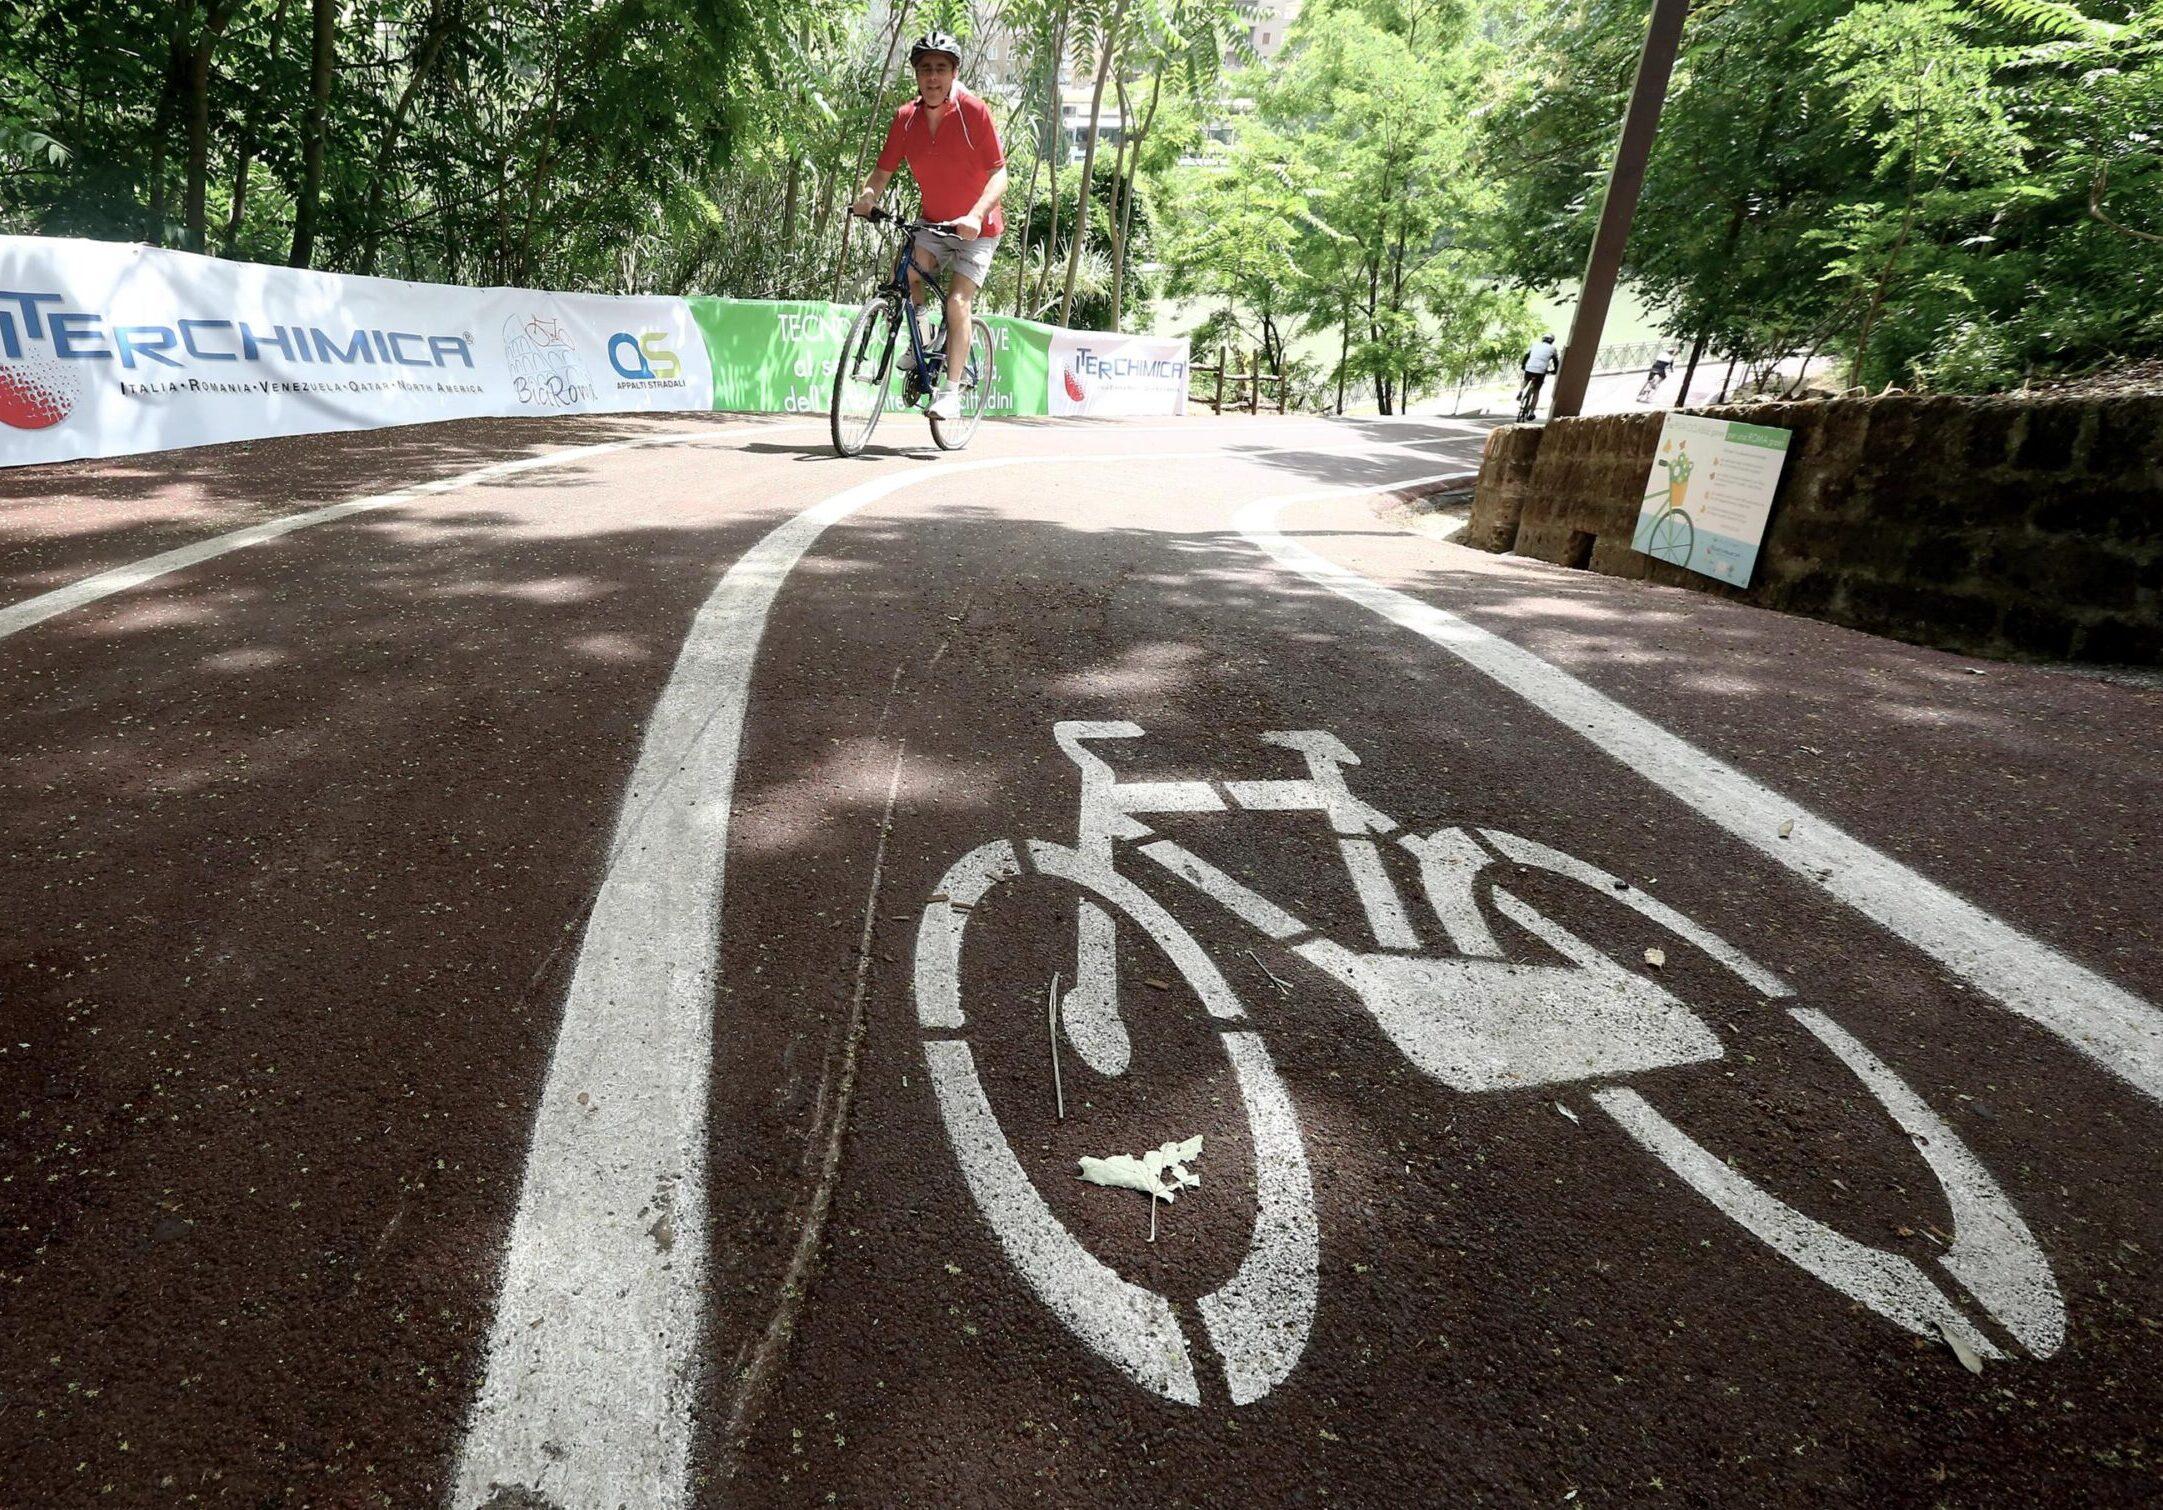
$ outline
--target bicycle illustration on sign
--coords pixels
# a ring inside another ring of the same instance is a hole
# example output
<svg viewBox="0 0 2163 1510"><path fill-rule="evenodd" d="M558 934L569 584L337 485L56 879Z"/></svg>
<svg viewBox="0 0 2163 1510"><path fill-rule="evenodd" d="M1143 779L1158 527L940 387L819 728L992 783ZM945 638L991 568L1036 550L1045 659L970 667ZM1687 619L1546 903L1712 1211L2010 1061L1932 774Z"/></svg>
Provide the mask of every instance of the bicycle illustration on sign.
<svg viewBox="0 0 2163 1510"><path fill-rule="evenodd" d="M1234 1275L1196 1307L1235 1406L1257 1401L1292 1375L1312 1332L1321 1283L1314 1188L1296 1110L1263 1039L1267 1023L1248 1011L1208 952L1132 874L1138 857L1156 882L1182 882L1346 988L1408 1061L1453 1093L1483 1095L1576 1084L1652 1159L1783 1258L1891 1323L1983 1359L2007 1356L1941 1286L1949 1277L2031 1356L2049 1357L2064 1343L2065 1308L2049 1263L2018 1212L1977 1156L1896 1072L1822 1010L1790 1005L1786 1016L1841 1063L1914 1146L1941 1186L1952 1216L1952 1239L1930 1269L1836 1232L1731 1167L1626 1082L1659 1070L1720 1059L1727 1051L1701 1015L1661 984L1603 954L1487 875L1491 867L1520 866L1576 882L1698 950L1768 1002L1792 1002L1793 987L1702 925L1587 862L1517 834L1456 826L1412 833L1350 792L1345 773L1360 759L1326 729L1263 733L1263 744L1298 755L1307 770L1299 779L1121 780L1093 745L1142 737L1134 722L1061 721L1052 734L1081 777L1075 842L992 840L950 866L919 918L913 984L929 1078L963 1178L1011 1264L1075 1337L1143 1388L1179 1403L1201 1403L1193 1352L1171 1300L1103 1264L1058 1218L1030 1178L992 1109L969 1042L993 1008L963 999L961 958L972 914L996 888L1032 872L1077 889L1076 982L1058 1013L1068 1044L1099 1075L1124 1076L1134 1051L1119 1005L1115 944L1119 928L1137 929L1171 963L1212 1021L1245 1109L1257 1194L1253 1233ZM1367 924L1372 946L1326 938L1282 906L1148 825L1149 814L1324 814ZM1383 860L1385 843L1409 854L1447 951L1429 953ZM1563 964L1524 964L1506 955L1488 910L1540 940Z"/></svg>
<svg viewBox="0 0 2163 1510"><path fill-rule="evenodd" d="M1653 485L1642 500L1636 548L1654 558L1689 567L1695 544L1695 528L1690 513L1683 507L1695 467L1684 442L1672 458L1662 457L1654 462L1654 475L1665 469L1668 478Z"/></svg>

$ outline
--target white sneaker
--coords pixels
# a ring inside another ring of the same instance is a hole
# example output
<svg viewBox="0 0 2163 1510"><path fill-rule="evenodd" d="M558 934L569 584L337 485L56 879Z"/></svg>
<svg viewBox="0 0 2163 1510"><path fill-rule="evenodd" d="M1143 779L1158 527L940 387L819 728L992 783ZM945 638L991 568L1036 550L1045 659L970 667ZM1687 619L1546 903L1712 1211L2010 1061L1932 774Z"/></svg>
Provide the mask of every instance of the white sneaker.
<svg viewBox="0 0 2163 1510"><path fill-rule="evenodd" d="M931 417L947 421L957 421L961 416L961 404L959 390L952 386L942 386L934 396L929 412Z"/></svg>

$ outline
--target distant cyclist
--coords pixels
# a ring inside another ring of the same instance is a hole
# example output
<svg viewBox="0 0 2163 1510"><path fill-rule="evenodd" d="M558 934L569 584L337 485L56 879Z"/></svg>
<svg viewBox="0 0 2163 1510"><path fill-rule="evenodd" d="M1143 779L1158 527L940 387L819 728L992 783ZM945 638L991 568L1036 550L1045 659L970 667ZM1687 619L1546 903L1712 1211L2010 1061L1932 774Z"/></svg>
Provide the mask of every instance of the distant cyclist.
<svg viewBox="0 0 2163 1510"><path fill-rule="evenodd" d="M1675 361L1675 352L1670 348L1662 345L1653 361L1637 397L1637 403L1647 403L1669 376Z"/></svg>
<svg viewBox="0 0 2163 1510"><path fill-rule="evenodd" d="M974 296L984 284L1004 224L1000 203L1007 185L1004 153L991 113L982 100L957 85L962 49L958 39L936 30L914 40L909 53L920 95L896 110L874 169L850 209L860 215L873 209L895 173L906 161L918 186L923 221L949 224L949 231L918 230L914 258L951 274L946 302L947 351L968 353ZM948 421L960 417L960 398L954 386L956 362L947 362L929 413ZM909 274L912 300L921 306L925 291L913 265Z"/></svg>
<svg viewBox="0 0 2163 1510"><path fill-rule="evenodd" d="M1518 422L1530 421L1537 414L1540 392L1548 375L1559 367L1559 356L1554 335L1548 333L1542 335L1526 354L1523 364L1524 380L1519 393Z"/></svg>

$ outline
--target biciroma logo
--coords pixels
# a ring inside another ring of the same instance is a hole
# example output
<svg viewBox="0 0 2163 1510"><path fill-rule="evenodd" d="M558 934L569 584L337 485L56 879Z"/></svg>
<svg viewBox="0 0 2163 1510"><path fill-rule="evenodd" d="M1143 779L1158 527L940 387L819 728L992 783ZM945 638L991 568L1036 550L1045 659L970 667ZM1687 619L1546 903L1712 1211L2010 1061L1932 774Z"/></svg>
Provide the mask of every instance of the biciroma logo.
<svg viewBox="0 0 2163 1510"><path fill-rule="evenodd" d="M0 422L17 429L34 430L52 427L69 415L81 393L75 376L58 362L34 360L0 364Z"/></svg>

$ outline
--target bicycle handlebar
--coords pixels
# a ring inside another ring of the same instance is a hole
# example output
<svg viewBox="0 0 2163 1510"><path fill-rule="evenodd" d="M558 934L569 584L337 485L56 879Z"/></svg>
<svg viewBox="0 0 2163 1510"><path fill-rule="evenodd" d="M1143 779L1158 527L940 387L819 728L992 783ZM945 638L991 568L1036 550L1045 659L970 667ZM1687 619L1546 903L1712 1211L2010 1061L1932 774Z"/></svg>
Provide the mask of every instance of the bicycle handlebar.
<svg viewBox="0 0 2163 1510"><path fill-rule="evenodd" d="M920 220L903 222L898 215L875 205L871 210L860 214L851 207L849 213L874 224L890 223L905 226L909 229L922 229L951 234L954 228L955 222L935 222Z"/></svg>

